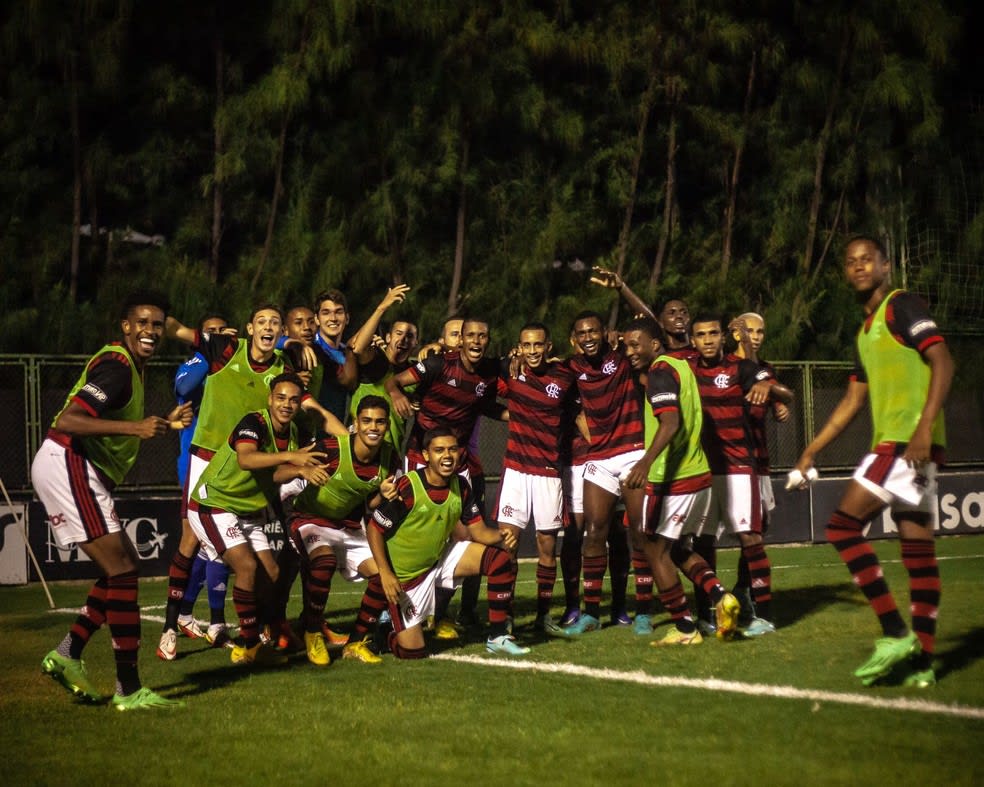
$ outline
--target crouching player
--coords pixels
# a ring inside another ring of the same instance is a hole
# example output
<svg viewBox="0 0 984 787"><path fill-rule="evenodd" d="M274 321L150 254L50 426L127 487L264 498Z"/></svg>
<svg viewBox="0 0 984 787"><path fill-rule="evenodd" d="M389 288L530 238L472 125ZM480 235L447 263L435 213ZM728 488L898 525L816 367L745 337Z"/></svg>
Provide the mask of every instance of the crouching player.
<svg viewBox="0 0 984 787"><path fill-rule="evenodd" d="M330 660L322 632L325 610L334 573L341 563L343 576L350 581L369 580L350 642L344 646L342 656L376 664L382 660L370 648L366 637L387 603L362 523L368 512L383 503L383 491L394 493L393 480L397 459L387 439L390 412L389 403L378 395L366 395L357 405L352 435L322 437L318 447L326 456L327 482L319 487L308 483L294 499L290 523L291 542L302 559L300 569L305 591L305 607L301 617L308 660L315 665L327 665Z"/></svg>
<svg viewBox="0 0 984 787"><path fill-rule="evenodd" d="M276 499L276 485L300 477L313 484L323 484L328 478L322 466L323 454L314 451L312 446L301 449L294 418L299 411L304 386L295 373L283 373L271 380L267 409L245 415L208 464L189 496L189 523L210 559L221 558L235 574L233 600L239 619L239 641L230 654L233 663L279 664L286 661L286 655L269 646L261 645L257 615L258 597L268 595L277 576L277 568L265 530L267 505Z"/></svg>
<svg viewBox="0 0 984 787"><path fill-rule="evenodd" d="M740 606L736 598L726 591L708 563L692 550L693 540L706 524L711 498L711 473L701 442L703 416L696 378L688 362L664 354L658 325L650 318L639 318L630 323L624 334L625 353L634 370L646 373L646 405L644 409L646 452L627 476L626 485L630 488L646 488L646 496L641 527L645 536L644 551L651 566L661 602L676 626L653 645L695 645L702 641L677 572L678 566L694 584L706 592L715 606L718 638L727 639L735 634Z"/></svg>
<svg viewBox="0 0 984 787"><path fill-rule="evenodd" d="M434 612L436 588L452 589L466 576L486 575L490 631L485 647L494 654L523 655L530 649L519 646L506 629L516 572L508 549L514 548L512 531L501 532L486 526L467 482L454 472L462 452L455 434L447 427L436 427L424 433L421 443L424 466L397 479L396 497L377 508L366 531L395 628L389 635L389 649L400 659L426 658L422 623Z"/></svg>

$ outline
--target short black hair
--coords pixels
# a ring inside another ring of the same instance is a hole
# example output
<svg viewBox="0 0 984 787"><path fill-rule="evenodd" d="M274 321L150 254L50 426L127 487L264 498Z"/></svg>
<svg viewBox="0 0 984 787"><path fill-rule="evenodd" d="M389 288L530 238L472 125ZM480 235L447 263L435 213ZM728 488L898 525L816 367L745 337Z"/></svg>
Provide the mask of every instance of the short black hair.
<svg viewBox="0 0 984 787"><path fill-rule="evenodd" d="M441 437L453 437L457 438L453 430L445 426L439 426L426 430L423 436L421 443L423 450L428 450L431 443L434 439Z"/></svg>
<svg viewBox="0 0 984 787"><path fill-rule="evenodd" d="M722 332L726 329L726 324L721 314L712 312L701 312L691 319L690 328L691 334L695 325L699 323L704 323L717 322Z"/></svg>
<svg viewBox="0 0 984 787"><path fill-rule="evenodd" d="M576 314L571 323L570 328L570 332L573 333L576 324L582 320L591 319L597 319L600 325L604 328L604 319L598 311L590 310L584 310Z"/></svg>
<svg viewBox="0 0 984 787"><path fill-rule="evenodd" d="M663 330L657 322L649 317L637 317L630 321L623 330L623 334L632 331L640 331L659 341L661 345L665 346L666 342Z"/></svg>
<svg viewBox="0 0 984 787"><path fill-rule="evenodd" d="M304 383L300 377L295 372L283 372L272 379L269 386L271 392L275 389L277 385L284 383L288 383L296 385L302 393L306 390Z"/></svg>
<svg viewBox="0 0 984 787"><path fill-rule="evenodd" d="M390 413L390 403L384 397L373 394L368 394L358 401L356 411L356 415L367 409L380 409L384 410L388 417Z"/></svg>
<svg viewBox="0 0 984 787"><path fill-rule="evenodd" d="M120 320L128 319L133 310L140 306L152 306L161 309L164 313L166 317L170 312L171 306L165 295L160 291L149 289L142 289L133 291L127 296L122 305L120 313Z"/></svg>
<svg viewBox="0 0 984 787"><path fill-rule="evenodd" d="M204 314L198 322L198 329L200 333L202 333L206 322L215 319L220 319L228 325L229 321L224 314L216 311L211 311Z"/></svg>
<svg viewBox="0 0 984 787"><path fill-rule="evenodd" d="M536 321L532 321L524 324L520 329L519 333L521 334L526 331L543 331L546 339L550 340L550 332L548 327L544 323Z"/></svg>
<svg viewBox="0 0 984 787"><path fill-rule="evenodd" d="M345 295L339 290L333 288L319 292L315 297L314 310L316 314L320 309L324 301L330 301L341 305L347 313L349 310L347 299Z"/></svg>
<svg viewBox="0 0 984 787"><path fill-rule="evenodd" d="M861 241L870 243L876 247L877 251L881 254L883 258L887 260L889 257L885 244L879 239L870 234L856 234L849 238L844 247L845 251L852 243Z"/></svg>
<svg viewBox="0 0 984 787"><path fill-rule="evenodd" d="M257 314L261 311L266 310L272 310L277 312L282 322L286 321L282 307L278 304L270 302L257 305L252 311L247 322L252 323Z"/></svg>

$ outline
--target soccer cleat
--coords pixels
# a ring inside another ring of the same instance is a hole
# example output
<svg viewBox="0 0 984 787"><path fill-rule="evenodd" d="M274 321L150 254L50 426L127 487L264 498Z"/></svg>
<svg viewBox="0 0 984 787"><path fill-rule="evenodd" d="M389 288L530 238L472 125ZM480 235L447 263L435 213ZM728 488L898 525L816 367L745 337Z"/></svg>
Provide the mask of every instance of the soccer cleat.
<svg viewBox="0 0 984 787"><path fill-rule="evenodd" d="M330 657L326 647L324 638L320 632L305 632L304 637L304 644L309 662L317 666L327 666L330 662Z"/></svg>
<svg viewBox="0 0 984 787"><path fill-rule="evenodd" d="M576 638L583 634L600 628L600 623L598 619L591 615L585 613L580 615L574 623L565 627L560 628L559 633L553 635L563 638L570 639Z"/></svg>
<svg viewBox="0 0 984 787"><path fill-rule="evenodd" d="M338 648L342 647L349 642L349 634L333 631L328 625L327 621L323 621L322 626L322 633L326 641L328 647L333 648Z"/></svg>
<svg viewBox="0 0 984 787"><path fill-rule="evenodd" d="M737 630L737 622L740 611L740 605L737 599L731 593L725 593L715 606L716 630L715 634L718 639L728 640L733 638Z"/></svg>
<svg viewBox="0 0 984 787"><path fill-rule="evenodd" d="M344 646L342 653L342 659L354 659L369 664L381 663L383 661L381 657L372 651L367 640L359 640L361 641L351 642Z"/></svg>
<svg viewBox="0 0 984 787"><path fill-rule="evenodd" d="M177 655L177 632L171 628L162 633L156 653L159 658L166 661L174 661Z"/></svg>
<svg viewBox="0 0 984 787"><path fill-rule="evenodd" d="M177 708L185 706L183 702L169 699L162 697L145 686L130 694L123 696L117 694L112 697L112 704L114 708L120 711L161 708Z"/></svg>
<svg viewBox="0 0 984 787"><path fill-rule="evenodd" d="M541 632L553 636L561 629L549 614L541 615L536 617L532 625L534 631Z"/></svg>
<svg viewBox="0 0 984 787"><path fill-rule="evenodd" d="M508 634L504 634L496 637L489 637L486 642L486 648L488 652L499 655L505 655L516 656L528 654L530 652L530 648L518 645L514 637Z"/></svg>
<svg viewBox="0 0 984 787"><path fill-rule="evenodd" d="M571 625L577 621L581 614L580 609L576 608L567 608L558 625L563 628Z"/></svg>
<svg viewBox="0 0 984 787"><path fill-rule="evenodd" d="M237 645L232 649L230 659L233 664L251 664L257 666L280 666L287 663L287 655L275 649L270 643L261 641L250 647L243 645Z"/></svg>
<svg viewBox="0 0 984 787"><path fill-rule="evenodd" d="M453 621L449 618L443 618L434 625L434 637L439 640L457 640L459 637L459 633Z"/></svg>
<svg viewBox="0 0 984 787"><path fill-rule="evenodd" d="M650 615L641 614L637 614L633 623L633 630L636 635L641 636L648 636L652 634L652 623Z"/></svg>
<svg viewBox="0 0 984 787"><path fill-rule="evenodd" d="M884 637L876 640L875 649L871 657L854 672L855 677L861 678L864 685L871 685L868 681L873 682L890 673L895 665L920 652L920 646L918 638L915 633L909 632L902 638Z"/></svg>
<svg viewBox="0 0 984 787"><path fill-rule="evenodd" d="M198 639L206 637L208 626L202 621L200 621L191 616L179 616L178 621L178 628L180 633L190 639Z"/></svg>
<svg viewBox="0 0 984 787"><path fill-rule="evenodd" d="M746 637L756 637L775 632L776 628L774 624L763 618L753 617L750 623L744 629L742 634Z"/></svg>
<svg viewBox="0 0 984 787"><path fill-rule="evenodd" d="M902 682L903 686L919 688L928 688L936 685L937 679L934 671L931 667L923 670L912 670L905 677Z"/></svg>
<svg viewBox="0 0 984 787"><path fill-rule="evenodd" d="M716 612L714 608L711 608L698 613L696 624L698 629L704 637L713 637L717 631L716 620Z"/></svg>
<svg viewBox="0 0 984 787"><path fill-rule="evenodd" d="M632 619L625 610L620 610L611 612L611 621L612 625L625 626L629 626L633 625Z"/></svg>
<svg viewBox="0 0 984 787"><path fill-rule="evenodd" d="M298 652L305 649L306 643L298 635L287 621L282 621L278 627L277 649L290 653Z"/></svg>
<svg viewBox="0 0 984 787"><path fill-rule="evenodd" d="M230 635L226 624L213 624L208 627L205 637L206 642L213 648L233 648L235 645Z"/></svg>
<svg viewBox="0 0 984 787"><path fill-rule="evenodd" d="M53 650L42 659L41 671L60 684L72 694L86 702L99 703L105 699L95 688L91 683L87 675L84 663L81 659L73 659L63 656Z"/></svg>
<svg viewBox="0 0 984 787"><path fill-rule="evenodd" d="M751 594L751 588L737 586L733 588L732 593L739 601L741 608L738 620L738 626L741 628L747 628L756 617L754 605Z"/></svg>
<svg viewBox="0 0 984 787"><path fill-rule="evenodd" d="M659 647L679 645L698 645L703 642L703 638L699 630L696 629L691 632L682 632L674 626L663 638L651 642L650 645L654 647Z"/></svg>

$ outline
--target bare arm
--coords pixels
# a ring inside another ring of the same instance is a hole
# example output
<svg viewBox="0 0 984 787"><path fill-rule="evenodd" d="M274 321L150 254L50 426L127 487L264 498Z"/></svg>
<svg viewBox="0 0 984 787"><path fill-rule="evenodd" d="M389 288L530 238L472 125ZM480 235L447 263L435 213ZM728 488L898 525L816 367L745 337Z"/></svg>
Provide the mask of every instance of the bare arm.
<svg viewBox="0 0 984 787"><path fill-rule="evenodd" d="M329 434L338 436L348 434L348 430L342 422L332 413L325 408L312 396L308 396L302 402L301 406L305 411L317 413L322 418L324 431Z"/></svg>
<svg viewBox="0 0 984 787"><path fill-rule="evenodd" d="M258 446L254 442L241 441L236 444L237 463L242 470L251 471L277 467L282 464L290 464L301 467L306 466L315 466L323 464L327 458L326 454L315 450L314 444L295 451L274 452L272 453L259 450Z"/></svg>
<svg viewBox="0 0 984 787"><path fill-rule="evenodd" d="M604 287L616 290L625 300L635 314L641 314L655 320L656 316L645 302L635 294L616 272L594 265L589 281Z"/></svg>
<svg viewBox="0 0 984 787"><path fill-rule="evenodd" d="M195 338L195 330L184 325L172 316L167 316L165 324L165 333L168 338L177 339L189 345L193 345Z"/></svg>
<svg viewBox="0 0 984 787"><path fill-rule="evenodd" d="M813 466L815 456L835 439L853 420L866 401L867 395L867 384L851 380L845 394L824 425L802 453L795 466L804 475L809 468Z"/></svg>
<svg viewBox="0 0 984 787"><path fill-rule="evenodd" d="M77 402L71 402L58 418L54 428L67 434L80 437L113 435L134 436L144 440L163 435L173 428L178 429L188 425L192 417L190 404L180 405L173 410L166 419L152 415L137 421L105 419L93 416Z"/></svg>
<svg viewBox="0 0 984 787"><path fill-rule="evenodd" d="M380 580L386 597L389 603L394 605L398 603L402 587L392 568L386 547L384 535L374 523L369 522L365 529L370 549L379 572Z"/></svg>
<svg viewBox="0 0 984 787"><path fill-rule="evenodd" d="M403 388L413 384L417 381L411 369L407 369L391 377L385 381L385 388L388 395L397 414L404 418L409 418L413 415L414 411L409 399L403 392Z"/></svg>
<svg viewBox="0 0 984 787"><path fill-rule="evenodd" d="M407 285L401 284L388 289L387 293L377 306L375 310L353 336L349 342L349 346L358 362L365 364L372 358L372 339L377 330L383 315L391 306L403 302L411 288Z"/></svg>
<svg viewBox="0 0 984 787"><path fill-rule="evenodd" d="M668 410L658 415L659 427L646 451L630 472L626 479L626 487L633 489L640 489L645 487L652 464L669 443L678 430L680 423L680 413L675 410Z"/></svg>
<svg viewBox="0 0 984 787"><path fill-rule="evenodd" d="M919 465L929 461L931 453L931 435L932 425L941 410L949 392L954 372L954 364L950 353L945 343L939 343L927 348L924 357L930 368L930 381L926 400L918 423L910 439L903 457L910 466Z"/></svg>

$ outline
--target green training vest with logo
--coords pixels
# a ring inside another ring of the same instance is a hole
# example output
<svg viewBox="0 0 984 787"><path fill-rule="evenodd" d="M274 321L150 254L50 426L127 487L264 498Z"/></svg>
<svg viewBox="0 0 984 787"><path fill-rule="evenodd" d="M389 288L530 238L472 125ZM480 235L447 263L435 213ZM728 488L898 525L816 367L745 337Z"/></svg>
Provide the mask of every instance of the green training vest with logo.
<svg viewBox="0 0 984 787"><path fill-rule="evenodd" d="M427 572L439 559L456 524L460 520L462 509L460 486L457 474L450 479L448 498L442 503L436 503L430 498L417 470L408 473L414 497L414 504L394 535L386 543L391 564L396 575L403 582L411 580Z"/></svg>
<svg viewBox="0 0 984 787"><path fill-rule="evenodd" d="M351 449L351 435L341 435L337 437L339 448L339 465L326 484L320 487L310 484L295 498L294 504L295 510L332 520L341 519L347 515L360 503L366 500L379 489L382 482L385 478L385 468L390 465L390 447L384 443L381 447L378 461L380 465L377 473L372 479L364 480L357 475L354 466Z"/></svg>
<svg viewBox="0 0 984 787"><path fill-rule="evenodd" d="M701 434L703 419L703 412L695 375L686 361L664 354L653 362L665 362L675 370L679 379L679 393L678 404L680 415L679 427L669 443L652 464L648 476L650 483L659 484L705 475L711 471L701 444ZM652 411L652 405L647 401L644 410L645 441L647 446L651 443L659 427L659 421Z"/></svg>

